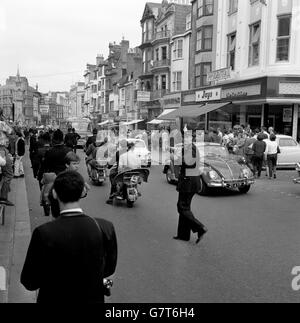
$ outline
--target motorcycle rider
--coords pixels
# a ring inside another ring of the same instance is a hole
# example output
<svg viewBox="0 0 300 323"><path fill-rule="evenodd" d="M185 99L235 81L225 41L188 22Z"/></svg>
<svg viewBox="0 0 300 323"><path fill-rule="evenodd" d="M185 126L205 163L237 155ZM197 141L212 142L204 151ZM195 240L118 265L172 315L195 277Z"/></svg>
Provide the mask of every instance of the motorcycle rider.
<svg viewBox="0 0 300 323"><path fill-rule="evenodd" d="M114 180L118 173L119 168L119 164L120 156L125 153L127 152L127 143L126 139L124 139L119 142L119 148L116 153L112 160L109 163L109 167L111 167L109 178L110 178L111 185L111 189L109 198L106 203L109 204L113 204L113 199L117 191L117 186Z"/></svg>
<svg viewBox="0 0 300 323"><path fill-rule="evenodd" d="M96 142L91 144L86 152L87 157L86 159L86 163L88 171L88 174L91 174L92 169L96 167L95 166L97 162L97 154L99 149L101 149L102 150L100 155L103 155L105 159L106 158L107 158L108 153L108 149L107 145L108 141L108 138L105 138L103 142L98 143Z"/></svg>

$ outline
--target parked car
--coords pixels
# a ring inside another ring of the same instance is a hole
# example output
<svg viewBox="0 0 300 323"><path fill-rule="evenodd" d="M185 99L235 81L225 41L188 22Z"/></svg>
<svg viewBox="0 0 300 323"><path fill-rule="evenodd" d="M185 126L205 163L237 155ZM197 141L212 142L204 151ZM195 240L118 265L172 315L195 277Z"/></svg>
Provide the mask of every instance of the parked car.
<svg viewBox="0 0 300 323"><path fill-rule="evenodd" d="M278 156L278 167L283 168L295 168L298 163L300 163L300 146L292 137L283 135L277 135L277 141L280 148L281 153Z"/></svg>
<svg viewBox="0 0 300 323"><path fill-rule="evenodd" d="M201 160L200 161L200 170L201 174L200 179L201 188L198 194L206 195L210 189L216 188L237 189L243 194L247 194L255 180L252 172L245 163L243 159L229 153L227 149L219 144L211 143L200 143L196 145L199 150ZM175 183L178 181L179 172L180 166L174 165L174 158L176 155L181 156L182 145L180 144L175 146L171 155L171 159L167 162L164 170L167 180L170 184Z"/></svg>
<svg viewBox="0 0 300 323"><path fill-rule="evenodd" d="M129 143L134 143L135 145L135 151L138 157L139 158L141 159L141 163L143 167L151 167L151 154L147 147L145 143L142 139L134 139L129 138L127 141Z"/></svg>

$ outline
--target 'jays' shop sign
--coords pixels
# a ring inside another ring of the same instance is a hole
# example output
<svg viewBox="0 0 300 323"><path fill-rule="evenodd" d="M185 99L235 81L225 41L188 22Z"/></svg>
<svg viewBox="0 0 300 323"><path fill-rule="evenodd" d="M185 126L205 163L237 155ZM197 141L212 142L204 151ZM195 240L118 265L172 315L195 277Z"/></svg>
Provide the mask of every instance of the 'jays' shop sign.
<svg viewBox="0 0 300 323"><path fill-rule="evenodd" d="M215 89L210 89L202 91L200 91L196 92L196 102L202 102L220 100L221 98L221 93L222 89L220 88L213 88Z"/></svg>

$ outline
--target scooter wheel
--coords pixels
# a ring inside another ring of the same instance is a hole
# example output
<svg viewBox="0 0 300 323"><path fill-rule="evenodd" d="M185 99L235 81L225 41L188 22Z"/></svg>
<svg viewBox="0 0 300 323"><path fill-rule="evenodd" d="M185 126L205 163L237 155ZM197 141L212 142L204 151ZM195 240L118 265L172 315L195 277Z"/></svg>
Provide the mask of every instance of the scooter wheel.
<svg viewBox="0 0 300 323"><path fill-rule="evenodd" d="M130 201L127 200L127 207L129 208L133 208L134 204L134 202Z"/></svg>

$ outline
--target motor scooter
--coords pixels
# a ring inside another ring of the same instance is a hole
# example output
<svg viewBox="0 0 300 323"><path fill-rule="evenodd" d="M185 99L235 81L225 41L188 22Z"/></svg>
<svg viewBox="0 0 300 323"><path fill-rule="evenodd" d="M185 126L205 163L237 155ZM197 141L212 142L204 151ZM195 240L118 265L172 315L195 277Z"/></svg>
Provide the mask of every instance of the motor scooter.
<svg viewBox="0 0 300 323"><path fill-rule="evenodd" d="M129 208L132 208L134 204L138 199L141 195L138 190L138 185L140 185L144 182L148 182L148 178L151 172L147 169L133 169L135 170L130 170L122 172L117 175L114 180L117 186L117 191L114 197L117 200L122 201L126 201Z"/></svg>
<svg viewBox="0 0 300 323"><path fill-rule="evenodd" d="M103 185L106 181L108 176L107 175L107 171L108 165L107 160L95 160L90 163L90 167L88 167L88 174L91 181L96 185Z"/></svg>

